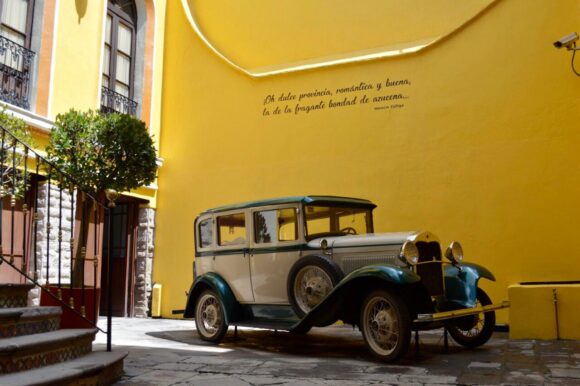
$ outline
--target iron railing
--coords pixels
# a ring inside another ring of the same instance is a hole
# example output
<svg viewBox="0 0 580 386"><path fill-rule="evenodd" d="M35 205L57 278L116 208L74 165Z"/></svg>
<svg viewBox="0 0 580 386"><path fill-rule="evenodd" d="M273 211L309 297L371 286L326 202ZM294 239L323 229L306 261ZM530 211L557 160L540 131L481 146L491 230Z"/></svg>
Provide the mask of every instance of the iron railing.
<svg viewBox="0 0 580 386"><path fill-rule="evenodd" d="M101 92L101 111L105 113L111 113L115 112L118 113L131 115L136 116L137 112L138 103L123 95L103 86Z"/></svg>
<svg viewBox="0 0 580 386"><path fill-rule="evenodd" d="M30 74L35 54L34 52L1 35L0 37L0 100L26 109L30 108L29 96L30 80Z"/></svg>
<svg viewBox="0 0 580 386"><path fill-rule="evenodd" d="M19 282L32 282L40 289L40 305L60 305L63 309L63 318L67 313L83 325L96 328L107 335L107 350L111 351L112 289L109 251L102 251L102 245L110 245L111 232L109 207L103 204L106 198L91 194L76 181L4 128L0 127L0 224L0 268L10 266L9 270L0 270L0 277L5 280L10 276ZM100 284L100 269L103 261L109 262L101 274L106 275L107 311L107 329L98 328ZM103 235L105 217L109 223L107 235Z"/></svg>

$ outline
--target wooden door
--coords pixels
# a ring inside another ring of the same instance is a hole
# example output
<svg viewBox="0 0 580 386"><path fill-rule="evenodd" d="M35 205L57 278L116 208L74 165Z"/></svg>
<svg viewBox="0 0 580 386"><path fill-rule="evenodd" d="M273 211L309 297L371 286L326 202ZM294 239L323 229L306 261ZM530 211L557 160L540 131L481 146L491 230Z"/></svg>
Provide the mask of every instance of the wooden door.
<svg viewBox="0 0 580 386"><path fill-rule="evenodd" d="M112 311L112 315L121 317L132 316L133 282L133 268L134 262L136 229L138 210L138 203L118 203L105 217L105 223L103 237L103 259L101 279L101 315L106 315L107 309L107 266L108 262L107 251L110 259L111 269ZM107 236L109 223L111 227L110 241Z"/></svg>
<svg viewBox="0 0 580 386"><path fill-rule="evenodd" d="M2 253L5 259L10 260L12 255L15 266L21 269L24 268L28 272L35 268L34 262L30 256L34 256L32 248L34 201L38 180L37 176L33 175L30 178L30 185L25 197L18 198L15 202L14 206L11 205L11 198L9 194L0 199L0 253ZM0 266L0 282L5 283L27 283L26 278L13 268L6 266ZM37 263L40 264L40 258Z"/></svg>

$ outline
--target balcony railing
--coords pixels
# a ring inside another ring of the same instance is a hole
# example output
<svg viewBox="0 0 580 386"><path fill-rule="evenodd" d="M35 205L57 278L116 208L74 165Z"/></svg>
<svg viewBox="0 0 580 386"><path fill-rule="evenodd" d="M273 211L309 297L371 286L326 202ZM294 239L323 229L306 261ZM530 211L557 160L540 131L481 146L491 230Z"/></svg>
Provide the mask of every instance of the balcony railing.
<svg viewBox="0 0 580 386"><path fill-rule="evenodd" d="M114 91L108 88L103 86L101 92L101 111L105 113L112 113L114 112L136 116L137 111L138 103L121 94Z"/></svg>
<svg viewBox="0 0 580 386"><path fill-rule="evenodd" d="M26 109L30 108L29 96L30 80L30 72L33 62L35 54L34 52L20 45L5 37L0 36L0 75L1 79L0 86L0 100Z"/></svg>

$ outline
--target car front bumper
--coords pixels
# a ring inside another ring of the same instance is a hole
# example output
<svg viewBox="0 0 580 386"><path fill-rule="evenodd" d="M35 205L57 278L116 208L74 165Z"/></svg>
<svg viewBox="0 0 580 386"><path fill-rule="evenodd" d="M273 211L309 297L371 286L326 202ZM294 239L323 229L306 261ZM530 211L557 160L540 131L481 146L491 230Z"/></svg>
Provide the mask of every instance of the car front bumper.
<svg viewBox="0 0 580 386"><path fill-rule="evenodd" d="M509 308L509 301L502 301L504 302L471 308L440 312L436 313L422 314L418 314L416 320L415 318L414 323L428 323L451 319L482 313L493 311L500 309Z"/></svg>

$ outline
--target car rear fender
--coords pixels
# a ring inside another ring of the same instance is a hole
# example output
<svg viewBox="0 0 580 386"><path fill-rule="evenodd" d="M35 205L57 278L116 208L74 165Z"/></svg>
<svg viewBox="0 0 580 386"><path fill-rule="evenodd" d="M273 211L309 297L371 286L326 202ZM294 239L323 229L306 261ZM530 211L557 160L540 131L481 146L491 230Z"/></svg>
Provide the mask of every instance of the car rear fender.
<svg viewBox="0 0 580 386"><path fill-rule="evenodd" d="M224 279L216 273L211 272L198 276L195 280L190 289L184 314L184 318L195 318L195 305L202 292L208 289L214 290L219 297L225 309L225 313L226 323L229 324L240 319L241 315L241 308L234 295L231 289Z"/></svg>
<svg viewBox="0 0 580 386"><path fill-rule="evenodd" d="M492 281L496 281L494 275L486 268L477 264L471 263L461 263L460 270L455 265L446 265L444 269L445 289L445 298L442 304L438 305L441 311L463 308L471 308L475 306L476 300L476 295L478 283L480 278L485 278Z"/></svg>

